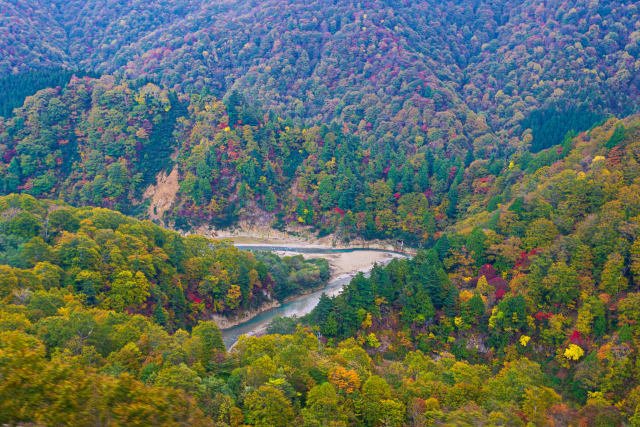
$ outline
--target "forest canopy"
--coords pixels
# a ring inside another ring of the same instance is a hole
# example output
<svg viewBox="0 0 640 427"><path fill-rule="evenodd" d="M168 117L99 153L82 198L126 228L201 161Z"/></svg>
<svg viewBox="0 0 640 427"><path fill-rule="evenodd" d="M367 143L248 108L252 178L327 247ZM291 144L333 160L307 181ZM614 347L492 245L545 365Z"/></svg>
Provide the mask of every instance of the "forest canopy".
<svg viewBox="0 0 640 427"><path fill-rule="evenodd" d="M217 325L198 316L211 302L227 311L234 300L233 283L223 300L214 298L224 279L243 284L242 271L247 271L254 296L287 268L314 269L300 258L280 259L269 253L248 254L198 237L187 237L99 208L72 208L60 202L40 201L23 194L1 198L3 256L10 265L2 267L0 314L0 394L2 422L81 425L151 422L155 425L404 425L459 424L517 425L634 425L640 410L640 379L637 375L640 253L638 186L637 148L640 143L640 122L637 117L608 123L571 139L568 151L550 166L526 169L558 149L547 150L499 175L512 182L510 193L500 192L503 202L490 214L479 208L443 233L433 246L408 260L393 260L387 267L375 267L370 277L356 276L339 297L324 297L309 316L269 327L273 334L262 337L243 337L230 353L226 351ZM241 288L236 301L245 305Z"/></svg>
<svg viewBox="0 0 640 427"><path fill-rule="evenodd" d="M640 426L640 405L640 13L637 2L584 0L465 1L229 0L0 0L0 425L334 426L475 425L500 426ZM228 351L218 324L233 322L325 285L331 272L327 261L239 250L230 240L211 240L197 233L233 233L234 227L321 238L347 246L377 244L406 248L413 255L356 275L338 296L324 296L306 317L275 318L262 336L243 337Z"/></svg>

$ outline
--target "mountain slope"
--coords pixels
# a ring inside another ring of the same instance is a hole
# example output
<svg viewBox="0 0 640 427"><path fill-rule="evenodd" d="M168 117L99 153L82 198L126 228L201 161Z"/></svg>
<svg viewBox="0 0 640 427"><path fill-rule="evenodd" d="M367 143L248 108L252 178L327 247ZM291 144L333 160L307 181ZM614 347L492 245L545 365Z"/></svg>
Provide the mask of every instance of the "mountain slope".
<svg viewBox="0 0 640 427"><path fill-rule="evenodd" d="M637 6L631 2L549 1L542 5L529 0L516 6L506 1L459 4L430 1L390 3L380 0L356 4L347 1L313 2L271 0L263 2L230 1L220 2L131 2L90 0L61 4L48 2L4 3L5 34L20 33L21 40L5 38L5 70L58 64L105 72L123 72L130 77L148 76L169 87L185 91L210 91L220 98L234 88L277 115L299 117L308 123L338 121L358 132L364 145L374 146L374 141L397 145L413 145L416 135L447 146L447 150L494 150L496 144L512 148L528 141L521 122L537 110L556 112L585 130L593 123L582 123L572 110L589 111L598 115L631 113L638 100L638 56L640 52ZM546 141L533 128L538 150L560 141ZM43 38L33 31L51 27L51 38ZM562 138L571 124L557 138Z"/></svg>
<svg viewBox="0 0 640 427"><path fill-rule="evenodd" d="M602 126L576 136L564 146L541 152L534 158L514 159L488 192L504 201L487 209L486 201L476 203L427 252L421 252L412 260L393 261L388 267L374 269L370 278L356 277L337 298L324 298L305 321L318 326L321 333L331 341L354 336L372 353L387 358L417 347L428 354L454 353L456 357L485 363L514 360L523 356L538 362L564 397L591 408L591 416L615 419L620 410L632 416L627 399L640 389L640 381L634 368L638 360L638 313L640 298L640 119L636 116L621 120L611 119Z"/></svg>
<svg viewBox="0 0 640 427"><path fill-rule="evenodd" d="M90 425L109 420L113 425L152 421L155 425L359 425L558 425L634 425L640 412L640 379L637 374L640 300L639 170L640 119L633 117L606 123L535 156L516 157L490 186L489 196L500 194L505 202L487 206L486 199L472 204L429 251L421 251L413 260L396 260L384 268L376 267L368 279L358 275L336 299L324 298L306 321L312 324L292 334L242 338L232 352L225 353L218 328L211 321L194 322L191 333L162 326L164 317L115 303L140 296L123 292L141 281L117 279L102 286L96 306L87 297L87 285L101 273L105 278L124 262L139 270L171 268L182 241L188 268L177 276L182 283L200 282L199 289L214 289L222 271L201 269L212 255L228 266L252 262L251 256L223 246L205 249L206 240L178 237L167 231L102 209L72 208L18 194L0 199L2 243L13 243L21 252L2 251L14 262L37 263L33 268L2 266L0 305L0 392L1 422ZM86 257L94 239L101 244L96 250L105 261L94 264ZM82 276L82 262L100 268ZM186 306L196 314L199 303L190 296ZM148 288L156 297L157 283ZM83 241L74 247L69 240Z"/></svg>
<svg viewBox="0 0 640 427"><path fill-rule="evenodd" d="M73 79L66 87L44 90L29 98L13 117L0 123L1 168L4 172L1 192L22 191L36 196L59 197L72 203L96 205L141 214L145 211L142 196L152 196L150 185L177 166L178 193L174 203L161 219L180 228L206 223L227 227L239 219L248 219L266 225L282 227L286 225L312 226L326 234L342 229L345 236L387 237L397 230L405 240L419 241L436 230L436 215L441 222L455 215L453 192L464 178L463 169L473 158L472 154L449 159L444 151L428 145L402 152L394 152L393 147L382 147L374 152L359 145L357 136L335 125L301 127L288 120L261 113L235 92L224 102L211 96L189 95L164 90L155 85L104 76L100 79ZM504 165L504 160L493 158L487 163L495 175Z"/></svg>

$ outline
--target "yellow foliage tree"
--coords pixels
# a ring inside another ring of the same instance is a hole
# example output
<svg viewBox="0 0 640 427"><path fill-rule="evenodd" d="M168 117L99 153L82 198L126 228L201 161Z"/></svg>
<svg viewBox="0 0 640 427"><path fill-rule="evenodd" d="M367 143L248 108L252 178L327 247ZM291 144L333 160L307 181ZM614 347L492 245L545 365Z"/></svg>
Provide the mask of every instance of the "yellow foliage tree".
<svg viewBox="0 0 640 427"><path fill-rule="evenodd" d="M329 373L328 377L330 382L338 389L343 391L348 394L352 393L358 390L361 384L361 380L359 376L355 370L348 370L341 366L337 366L332 369Z"/></svg>
<svg viewBox="0 0 640 427"><path fill-rule="evenodd" d="M575 344L570 344L568 348L566 349L564 353L564 357L569 360L573 360L576 361L580 359L584 354L584 350L579 346Z"/></svg>
<svg viewBox="0 0 640 427"><path fill-rule="evenodd" d="M226 300L227 306L231 309L237 308L240 303L241 297L242 295L240 287L237 285L231 285L228 291L226 296Z"/></svg>
<svg viewBox="0 0 640 427"><path fill-rule="evenodd" d="M487 296L492 294L495 292L495 288L489 284L485 276L484 275L479 278L476 289L477 292L484 296Z"/></svg>

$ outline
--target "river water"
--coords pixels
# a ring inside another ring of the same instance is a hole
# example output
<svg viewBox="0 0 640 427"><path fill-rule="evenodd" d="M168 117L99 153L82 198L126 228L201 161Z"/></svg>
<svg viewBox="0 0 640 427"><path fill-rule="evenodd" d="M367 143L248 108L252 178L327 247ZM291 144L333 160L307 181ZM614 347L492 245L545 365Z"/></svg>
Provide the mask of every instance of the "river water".
<svg viewBox="0 0 640 427"><path fill-rule="evenodd" d="M222 336L226 347L229 348L233 346L241 335L254 335L258 333L264 332L266 328L273 318L277 316L288 317L295 315L299 317L310 313L318 303L323 292L331 297L339 294L342 290L352 279L353 275L346 275L331 280L324 288L309 294L303 295L283 304L279 307L272 308L265 311L250 320L228 329L222 330ZM346 253L358 251L377 251L395 254L405 256L404 253L375 249L333 249L306 247L274 246L252 245L236 245L239 249L246 250L284 251L298 253ZM365 271L365 275L370 274Z"/></svg>

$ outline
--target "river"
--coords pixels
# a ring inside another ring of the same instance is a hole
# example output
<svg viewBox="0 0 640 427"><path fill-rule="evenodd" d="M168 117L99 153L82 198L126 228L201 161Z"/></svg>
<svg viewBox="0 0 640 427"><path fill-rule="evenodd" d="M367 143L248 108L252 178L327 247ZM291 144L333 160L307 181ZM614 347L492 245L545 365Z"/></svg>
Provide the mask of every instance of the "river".
<svg viewBox="0 0 640 427"><path fill-rule="evenodd" d="M226 347L231 348L241 335L253 335L264 332L266 328L273 318L277 316L289 317L295 315L299 317L307 314L312 311L318 303L322 293L332 296L338 295L351 280L354 274L349 274L332 279L325 287L315 292L297 297L277 307L266 310L255 317L234 327L222 330L223 339ZM359 251L370 251L383 252L403 257L407 254L398 252L375 249L336 249L305 247L258 245L235 245L242 250L254 250L281 251L297 253L323 254L334 253L349 253ZM365 271L365 275L369 275L370 265Z"/></svg>

